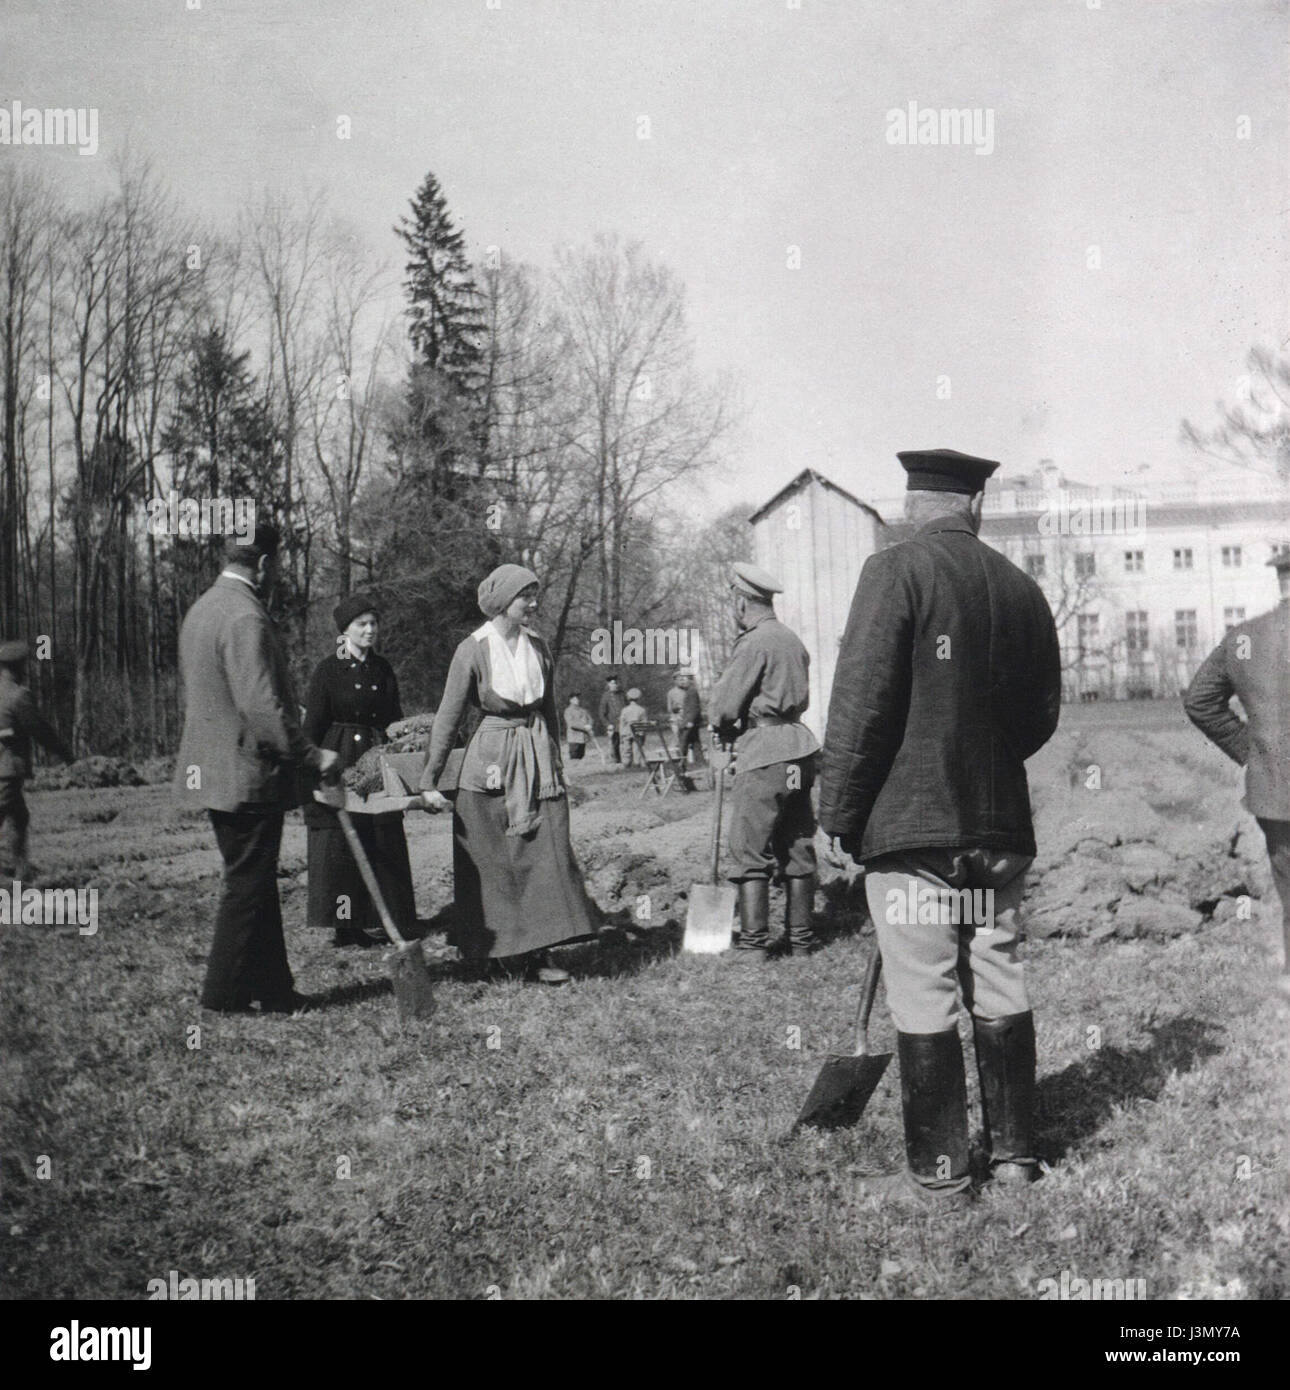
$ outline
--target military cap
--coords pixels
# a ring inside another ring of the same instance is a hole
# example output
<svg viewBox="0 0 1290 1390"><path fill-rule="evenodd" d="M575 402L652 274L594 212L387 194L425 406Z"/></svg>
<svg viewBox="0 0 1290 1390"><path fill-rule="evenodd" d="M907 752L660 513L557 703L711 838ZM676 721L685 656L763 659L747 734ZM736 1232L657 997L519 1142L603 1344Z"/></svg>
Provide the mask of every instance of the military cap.
<svg viewBox="0 0 1290 1390"><path fill-rule="evenodd" d="M972 495L982 490L988 477L1000 466L998 462L965 454L951 449L938 449L898 452L897 456L907 474L907 490L942 491Z"/></svg>
<svg viewBox="0 0 1290 1390"><path fill-rule="evenodd" d="M627 698L630 700L637 700L641 698L641 691L637 688L633 687L627 691Z"/></svg>
<svg viewBox="0 0 1290 1390"><path fill-rule="evenodd" d="M27 660L29 656L29 645L23 640L12 640L0 643L0 665L8 665L20 663Z"/></svg>
<svg viewBox="0 0 1290 1390"><path fill-rule="evenodd" d="M735 562L732 570L733 576L731 586L735 591L768 603L772 601L772 596L776 593L782 592L783 586L765 570L756 565L745 562Z"/></svg>
<svg viewBox="0 0 1290 1390"><path fill-rule="evenodd" d="M1274 567L1279 573L1290 568L1290 546L1280 546L1266 563L1270 566Z"/></svg>

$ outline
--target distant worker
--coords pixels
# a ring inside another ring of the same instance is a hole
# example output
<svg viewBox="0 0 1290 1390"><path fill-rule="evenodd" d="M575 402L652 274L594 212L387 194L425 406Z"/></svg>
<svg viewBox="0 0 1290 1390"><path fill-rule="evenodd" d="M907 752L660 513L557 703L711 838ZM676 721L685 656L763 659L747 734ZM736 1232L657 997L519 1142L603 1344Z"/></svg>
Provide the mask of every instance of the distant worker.
<svg viewBox="0 0 1290 1390"><path fill-rule="evenodd" d="M582 706L579 694L575 692L570 695L568 704L564 712L564 719L569 756L572 761L580 760L584 758L589 737L594 735L594 725L589 711Z"/></svg>
<svg viewBox="0 0 1290 1390"><path fill-rule="evenodd" d="M31 772L31 753L33 740L63 761L71 761L72 755L55 730L40 713L26 684L26 671L29 649L24 641L8 641L0 644L0 869L7 877L30 880L36 871L27 859L29 814L23 792L24 782Z"/></svg>
<svg viewBox="0 0 1290 1390"><path fill-rule="evenodd" d="M909 538L871 555L862 569L837 659L822 760L820 821L835 847L864 865L866 895L884 967L888 1003L897 1032L907 1171L887 1192L933 1202L966 1203L972 1195L964 1061L958 1030L960 999L971 1014L991 1174L1000 1183L1032 1181L1039 1173L1033 1137L1036 1050L1034 1023L1018 953L1019 906L1027 870L1036 852L1025 761L1048 741L1058 725L1061 691L1059 646L1050 607L1036 582L979 538L985 482L999 464L949 449L898 453L907 475L906 519L917 528Z"/></svg>
<svg viewBox="0 0 1290 1390"><path fill-rule="evenodd" d="M724 746L734 745L735 767L727 841L732 862L729 877L738 885L740 925L739 946L732 959L744 964L767 960L769 951L769 891L772 874L783 880L787 898L785 945L788 954L809 954L817 945L812 926L816 865L814 842L816 823L811 801L819 745L813 733L799 721L809 704L809 655L799 637L774 616L773 597L783 587L763 569L743 562L733 565L732 610L738 633L729 662L711 694L709 718Z"/></svg>
<svg viewBox="0 0 1290 1390"><path fill-rule="evenodd" d="M644 756L638 749L633 734L632 725L647 721L647 713L641 701L643 692L634 687L627 691L627 702L620 715L620 743L624 750L623 761L624 765L630 767L644 764Z"/></svg>
<svg viewBox="0 0 1290 1390"><path fill-rule="evenodd" d="M701 749L700 734L701 713L699 697L692 674L688 669L682 668L675 672L673 685L667 693L667 706L678 758L683 765L699 758Z"/></svg>
<svg viewBox="0 0 1290 1390"><path fill-rule="evenodd" d="M599 708L599 717L610 742L612 757L615 765L621 765L620 734L620 717L626 702L621 692L618 677L609 675L606 679L606 688L602 695Z"/></svg>
<svg viewBox="0 0 1290 1390"><path fill-rule="evenodd" d="M1284 548L1267 563L1276 569L1281 597L1278 607L1232 628L1201 665L1184 696L1184 708L1191 721L1232 760L1246 769L1245 805L1262 829L1283 916L1283 966L1275 987L1282 996L1290 1001L1290 667L1290 548ZM1233 695L1239 699L1245 719L1230 708Z"/></svg>

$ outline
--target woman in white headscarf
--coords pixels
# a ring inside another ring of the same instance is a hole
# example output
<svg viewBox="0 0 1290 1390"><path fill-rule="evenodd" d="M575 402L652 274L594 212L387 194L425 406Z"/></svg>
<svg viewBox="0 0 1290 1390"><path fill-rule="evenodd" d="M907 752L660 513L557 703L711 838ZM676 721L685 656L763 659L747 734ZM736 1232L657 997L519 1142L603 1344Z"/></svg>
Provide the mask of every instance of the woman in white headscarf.
<svg viewBox="0 0 1290 1390"><path fill-rule="evenodd" d="M454 813L455 944L472 973L483 973L487 959L521 962L530 977L555 985L568 979L566 972L550 966L542 953L550 946L595 935L600 925L600 913L588 895L570 843L568 807L560 751L553 659L543 638L528 623L537 606L539 578L528 568L508 563L497 568L479 586L479 605L488 620L457 646L437 714L421 782L427 804L440 805L434 786L447 762L468 705L479 707L484 716L465 751L460 770Z"/></svg>

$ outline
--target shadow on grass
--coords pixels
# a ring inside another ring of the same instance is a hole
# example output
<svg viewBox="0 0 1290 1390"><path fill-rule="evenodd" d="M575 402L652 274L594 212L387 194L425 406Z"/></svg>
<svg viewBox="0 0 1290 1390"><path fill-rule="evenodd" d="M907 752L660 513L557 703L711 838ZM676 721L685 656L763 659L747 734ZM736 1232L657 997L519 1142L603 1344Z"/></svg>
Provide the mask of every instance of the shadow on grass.
<svg viewBox="0 0 1290 1390"><path fill-rule="evenodd" d="M1042 1157L1053 1163L1065 1156L1084 1139L1096 1133L1112 1115L1116 1107L1139 1100L1157 1101L1172 1074L1189 1072L1199 1063L1220 1053L1223 1030L1213 1023L1182 1015L1150 1028L1151 1044L1137 1050L1105 1046L1087 1059L1039 1080L1036 1093L1037 1147Z"/></svg>
<svg viewBox="0 0 1290 1390"><path fill-rule="evenodd" d="M612 978L634 975L656 962L673 956L680 952L683 928L672 919L657 927L645 928L633 922L629 909L604 914L604 923L599 938L553 948L550 963L564 969L575 979ZM464 964L456 958L436 959L432 956L426 961L430 977L435 983L461 981L478 984L503 982L509 977L502 971L487 980L466 980ZM419 939L440 938L446 943L450 940L453 923L453 906L449 904L431 917L418 920Z"/></svg>

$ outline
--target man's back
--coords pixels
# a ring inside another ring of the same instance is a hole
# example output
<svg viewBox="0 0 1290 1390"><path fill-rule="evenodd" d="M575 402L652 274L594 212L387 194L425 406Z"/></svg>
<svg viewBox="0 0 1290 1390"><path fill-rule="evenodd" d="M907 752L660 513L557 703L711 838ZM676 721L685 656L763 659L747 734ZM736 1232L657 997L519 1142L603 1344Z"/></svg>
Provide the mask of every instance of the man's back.
<svg viewBox="0 0 1290 1390"><path fill-rule="evenodd" d="M176 761L175 786L185 801L215 810L230 811L249 805L298 805L294 761L306 760L312 747L302 735L285 655L270 620L249 585L223 575L193 605L184 619L178 647L185 699L185 724Z"/></svg>
<svg viewBox="0 0 1290 1390"><path fill-rule="evenodd" d="M1051 612L1038 586L1007 559L979 541L967 520L951 517L931 522L910 539L870 557L859 582L834 678L826 737L820 820L830 834L852 835L863 831L863 856L914 848L980 846L1035 853L1025 762L1055 731L1060 709L1060 658Z"/></svg>
<svg viewBox="0 0 1290 1390"><path fill-rule="evenodd" d="M1290 820L1290 600L1232 629L1198 671L1183 700L1188 717L1232 757L1247 767L1246 803L1252 814L1269 819ZM1234 694L1240 701L1246 717L1244 727L1228 703Z"/></svg>

